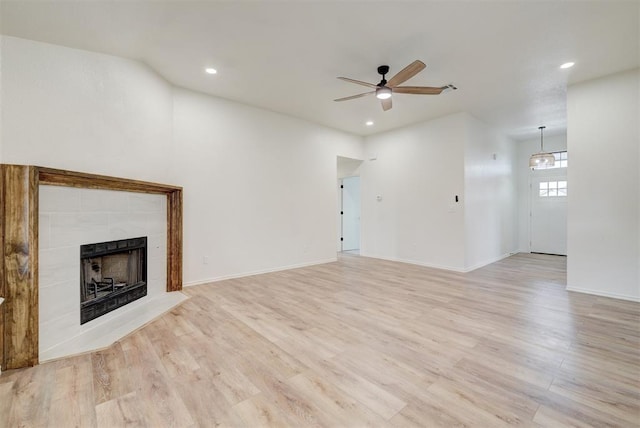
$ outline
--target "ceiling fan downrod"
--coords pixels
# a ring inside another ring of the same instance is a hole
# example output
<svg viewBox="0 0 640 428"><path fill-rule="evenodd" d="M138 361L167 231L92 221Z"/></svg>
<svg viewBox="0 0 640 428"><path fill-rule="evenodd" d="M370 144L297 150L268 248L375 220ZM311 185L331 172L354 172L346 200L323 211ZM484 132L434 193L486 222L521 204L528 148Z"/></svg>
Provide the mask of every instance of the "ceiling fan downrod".
<svg viewBox="0 0 640 428"><path fill-rule="evenodd" d="M381 87L385 86L387 84L386 75L389 71L389 66L387 65L382 65L377 68L378 74L382 75L382 79L378 86Z"/></svg>

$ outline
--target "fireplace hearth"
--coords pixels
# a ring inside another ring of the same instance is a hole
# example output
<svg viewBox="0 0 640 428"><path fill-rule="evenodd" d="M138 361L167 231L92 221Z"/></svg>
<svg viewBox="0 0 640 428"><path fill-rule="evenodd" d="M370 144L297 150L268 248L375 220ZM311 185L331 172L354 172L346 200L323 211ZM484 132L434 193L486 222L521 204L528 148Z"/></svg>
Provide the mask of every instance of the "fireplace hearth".
<svg viewBox="0 0 640 428"><path fill-rule="evenodd" d="M80 291L81 325L147 295L147 236L129 239L81 245L80 249L81 269Z"/></svg>

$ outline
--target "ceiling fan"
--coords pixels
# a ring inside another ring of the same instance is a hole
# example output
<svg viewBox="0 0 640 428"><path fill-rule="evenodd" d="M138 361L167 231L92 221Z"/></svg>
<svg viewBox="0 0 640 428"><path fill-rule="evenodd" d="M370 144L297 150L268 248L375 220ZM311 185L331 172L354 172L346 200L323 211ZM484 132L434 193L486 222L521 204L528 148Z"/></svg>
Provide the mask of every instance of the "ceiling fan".
<svg viewBox="0 0 640 428"><path fill-rule="evenodd" d="M450 84L440 87L406 86L398 86L411 78L423 70L426 66L423 62L417 60L407 66L387 81L385 77L389 70L389 65L382 65L377 68L378 73L382 75L382 79L377 85L344 77L338 77L338 79L376 89L372 91L342 98L336 99L333 101L344 101L375 94L377 98L381 100L382 108L386 111L392 108L392 93L412 94L431 95L437 95L446 90L454 90L458 89L454 85Z"/></svg>

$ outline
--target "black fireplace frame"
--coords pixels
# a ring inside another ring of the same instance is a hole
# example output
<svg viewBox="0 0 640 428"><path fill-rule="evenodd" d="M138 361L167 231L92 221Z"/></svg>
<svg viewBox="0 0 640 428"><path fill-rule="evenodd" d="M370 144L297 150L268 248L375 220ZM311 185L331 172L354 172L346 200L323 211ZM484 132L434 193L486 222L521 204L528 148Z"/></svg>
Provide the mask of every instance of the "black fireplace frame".
<svg viewBox="0 0 640 428"><path fill-rule="evenodd" d="M134 238L90 244L80 245L80 324L83 324L141 298L147 295L147 236ZM119 290L115 290L104 296L82 302L82 289L86 286L84 277L83 260L92 258L96 258L110 255L129 252L134 250L141 250L141 281L134 284L130 284Z"/></svg>

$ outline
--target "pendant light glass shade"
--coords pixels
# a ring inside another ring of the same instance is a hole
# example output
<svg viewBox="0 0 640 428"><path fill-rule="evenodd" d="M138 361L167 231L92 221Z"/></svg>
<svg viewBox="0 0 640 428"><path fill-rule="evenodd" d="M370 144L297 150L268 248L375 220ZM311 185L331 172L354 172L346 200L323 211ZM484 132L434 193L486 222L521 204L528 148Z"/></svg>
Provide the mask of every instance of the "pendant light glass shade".
<svg viewBox="0 0 640 428"><path fill-rule="evenodd" d="M543 129L545 129L545 126L541 126L539 127L541 134L541 151L531 156L529 161L529 165L531 169L535 169L541 167L546 167L546 168L554 166L555 162L555 156L551 153L544 152L543 145Z"/></svg>
<svg viewBox="0 0 640 428"><path fill-rule="evenodd" d="M529 166L533 169L546 166L546 167L553 166L555 162L555 158L553 154L549 153L538 153L531 156L529 162Z"/></svg>

